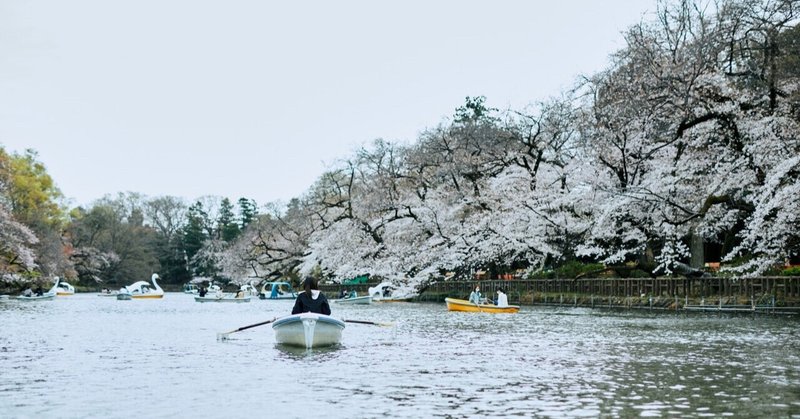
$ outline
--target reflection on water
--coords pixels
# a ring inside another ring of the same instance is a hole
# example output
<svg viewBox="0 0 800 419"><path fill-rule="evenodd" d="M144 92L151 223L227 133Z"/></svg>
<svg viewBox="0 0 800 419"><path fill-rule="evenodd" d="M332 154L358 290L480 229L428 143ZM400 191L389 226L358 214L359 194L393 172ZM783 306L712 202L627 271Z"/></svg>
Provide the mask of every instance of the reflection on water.
<svg viewBox="0 0 800 419"><path fill-rule="evenodd" d="M800 415L800 344L797 318L703 314L526 307L517 315L447 312L443 304L375 304L368 306L337 306L335 317L395 323L393 328L347 323L341 346L312 350L276 345L270 325L233 333L228 341L217 343L215 334L289 313L293 301L253 301L248 304L198 304L188 295L170 293L161 301L119 301L90 294L59 298L50 302L0 301L0 417L233 417L249 415L260 417L469 417L497 416L582 417L677 417L788 417Z"/></svg>
<svg viewBox="0 0 800 419"><path fill-rule="evenodd" d="M315 362L322 361L328 362L336 358L341 351L341 345L337 345L328 347L309 349L301 347L279 344L275 344L275 348L277 351L277 358L289 361Z"/></svg>

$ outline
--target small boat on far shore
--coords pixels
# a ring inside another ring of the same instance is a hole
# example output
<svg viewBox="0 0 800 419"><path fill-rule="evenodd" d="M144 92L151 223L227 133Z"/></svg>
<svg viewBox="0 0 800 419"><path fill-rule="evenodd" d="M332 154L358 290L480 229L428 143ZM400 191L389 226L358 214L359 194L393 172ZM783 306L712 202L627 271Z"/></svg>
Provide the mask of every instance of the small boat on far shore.
<svg viewBox="0 0 800 419"><path fill-rule="evenodd" d="M194 298L196 302L205 302L228 303L245 303L250 302L251 296L237 297L233 294L227 293L220 295L215 295L195 296Z"/></svg>
<svg viewBox="0 0 800 419"><path fill-rule="evenodd" d="M341 342L342 330L346 327L344 322L327 315L315 313L303 313L284 317L275 321L272 325L277 343L290 346L304 347L308 349L335 345Z"/></svg>
<svg viewBox="0 0 800 419"><path fill-rule="evenodd" d="M351 297L343 298L334 300L332 301L338 304L348 304L363 305L367 305L372 303L372 297L368 295L367 296Z"/></svg>
<svg viewBox="0 0 800 419"><path fill-rule="evenodd" d="M108 288L104 288L101 292L97 293L97 296L102 297L116 297L118 293L118 291L112 291Z"/></svg>
<svg viewBox="0 0 800 419"><path fill-rule="evenodd" d="M296 299L297 294L289 282L267 282L262 285L261 291L258 295L260 299L268 299L272 300L279 299Z"/></svg>
<svg viewBox="0 0 800 419"><path fill-rule="evenodd" d="M58 283L57 294L59 296L67 296L74 295L75 293L75 288L70 284L66 282L60 282Z"/></svg>
<svg viewBox="0 0 800 419"><path fill-rule="evenodd" d="M57 295L60 281L60 278L56 277L55 279L55 283L51 289L47 292L40 295L20 295L15 297L15 299L23 301L41 301L54 300Z"/></svg>
<svg viewBox="0 0 800 419"><path fill-rule="evenodd" d="M513 305L502 307L492 304L476 304L467 300L451 298L445 298L448 311L474 312L497 313L515 313L519 312L520 307Z"/></svg>
<svg viewBox="0 0 800 419"><path fill-rule="evenodd" d="M158 284L156 280L160 277L155 272L151 277L152 285L145 281L138 281L131 285L122 287L117 294L117 300L140 299L149 299L164 298L164 291Z"/></svg>

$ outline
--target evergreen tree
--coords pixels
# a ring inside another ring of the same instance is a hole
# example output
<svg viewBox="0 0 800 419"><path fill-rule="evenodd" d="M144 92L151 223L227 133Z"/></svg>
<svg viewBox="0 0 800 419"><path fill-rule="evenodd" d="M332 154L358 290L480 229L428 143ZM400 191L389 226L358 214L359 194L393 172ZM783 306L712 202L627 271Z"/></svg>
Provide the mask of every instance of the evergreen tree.
<svg viewBox="0 0 800 419"><path fill-rule="evenodd" d="M242 197L238 199L239 215L239 222L240 230L244 231L249 224L255 219L258 214L258 211L256 203L254 200Z"/></svg>
<svg viewBox="0 0 800 419"><path fill-rule="evenodd" d="M233 205L228 198L224 198L220 205L219 215L217 221L217 236L225 242L230 242L236 239L240 232L239 227L236 222L233 210Z"/></svg>
<svg viewBox="0 0 800 419"><path fill-rule="evenodd" d="M205 222L207 214L203 207L202 203L198 201L188 208L187 221L183 231L183 246L188 260L192 259L202 247L205 241L209 238L205 232Z"/></svg>

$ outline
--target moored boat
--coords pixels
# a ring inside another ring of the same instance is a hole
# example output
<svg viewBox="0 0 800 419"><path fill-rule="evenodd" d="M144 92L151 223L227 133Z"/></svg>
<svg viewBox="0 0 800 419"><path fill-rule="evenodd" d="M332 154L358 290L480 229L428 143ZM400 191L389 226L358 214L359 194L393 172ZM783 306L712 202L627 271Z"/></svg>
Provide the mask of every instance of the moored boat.
<svg viewBox="0 0 800 419"><path fill-rule="evenodd" d="M447 309L450 311L475 312L496 313L517 313L520 308L519 306L511 305L500 307L493 304L476 304L467 300L451 298L446 298L445 301L447 305Z"/></svg>
<svg viewBox="0 0 800 419"><path fill-rule="evenodd" d="M345 327L345 322L326 315L315 313L302 313L300 314L292 315L276 320L272 325L275 335L276 342L279 344L309 348L329 346L339 344L341 340L342 331Z"/></svg>
<svg viewBox="0 0 800 419"><path fill-rule="evenodd" d="M338 304L350 304L363 305L367 305L372 303L372 297L368 295L366 296L352 297L337 299L332 301Z"/></svg>
<svg viewBox="0 0 800 419"><path fill-rule="evenodd" d="M146 299L163 298L164 292L158 284L156 280L160 277L154 273L151 277L152 285L145 281L140 281L128 286L122 287L117 295L117 299L121 300L128 299ZM129 295L131 298L125 298L125 295Z"/></svg>

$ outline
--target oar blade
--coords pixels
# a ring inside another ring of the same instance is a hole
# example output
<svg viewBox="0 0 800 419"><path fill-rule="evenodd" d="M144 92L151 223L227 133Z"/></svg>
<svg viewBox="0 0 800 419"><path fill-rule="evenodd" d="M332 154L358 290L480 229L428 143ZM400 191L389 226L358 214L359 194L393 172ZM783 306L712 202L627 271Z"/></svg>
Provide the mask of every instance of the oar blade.
<svg viewBox="0 0 800 419"><path fill-rule="evenodd" d="M266 321L246 326L227 332L221 333L217 333L217 341L225 341L229 339L229 335L238 332L259 326L267 324L274 322L278 318L273 318L273 319Z"/></svg>
<svg viewBox="0 0 800 419"><path fill-rule="evenodd" d="M349 323L365 324L369 325L373 325L381 327L393 327L395 323L391 322L377 322L369 321L357 320L345 319L342 321Z"/></svg>

